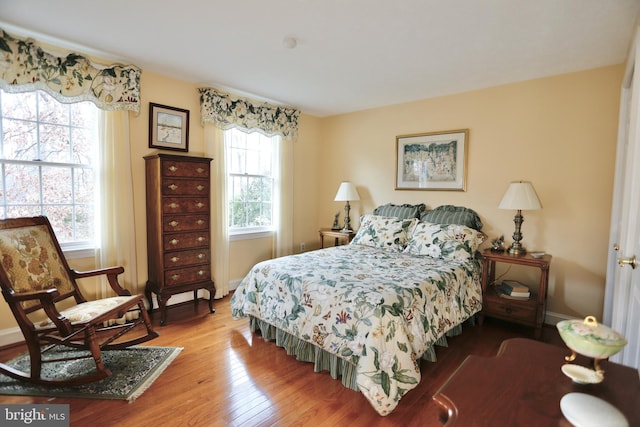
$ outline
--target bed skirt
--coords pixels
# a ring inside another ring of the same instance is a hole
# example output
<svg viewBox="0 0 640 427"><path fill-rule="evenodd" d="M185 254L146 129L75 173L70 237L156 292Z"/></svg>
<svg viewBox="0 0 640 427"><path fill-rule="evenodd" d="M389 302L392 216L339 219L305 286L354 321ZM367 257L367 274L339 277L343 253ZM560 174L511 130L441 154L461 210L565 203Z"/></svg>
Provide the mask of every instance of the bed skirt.
<svg viewBox="0 0 640 427"><path fill-rule="evenodd" d="M314 372L328 371L332 378L337 380L340 376L343 386L355 391L360 391L356 381L357 376L356 365L322 349L306 341L300 339L256 317L250 316L249 323L251 331L255 333L259 332L265 340L274 341L277 346L284 348L288 355L293 355L300 361L314 363ZM435 345L448 347L447 338L462 334L462 324L458 324L449 330L426 350L420 358L431 362L436 362ZM475 316L472 316L468 321L475 324Z"/></svg>

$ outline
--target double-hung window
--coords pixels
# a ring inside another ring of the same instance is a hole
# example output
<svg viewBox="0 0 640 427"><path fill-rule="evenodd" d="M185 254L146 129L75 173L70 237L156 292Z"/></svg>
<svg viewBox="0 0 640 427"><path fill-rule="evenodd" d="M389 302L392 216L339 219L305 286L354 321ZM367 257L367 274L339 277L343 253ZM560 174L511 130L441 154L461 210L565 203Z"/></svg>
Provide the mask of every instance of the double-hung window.
<svg viewBox="0 0 640 427"><path fill-rule="evenodd" d="M249 235L274 231L274 211L273 207L275 186L275 158L276 150L275 137L268 137L256 132L246 133L236 129L225 130L225 147L227 154L228 202L228 216L229 232L231 236Z"/></svg>
<svg viewBox="0 0 640 427"><path fill-rule="evenodd" d="M8 93L0 91L1 138L0 143L0 218L47 215L64 250L95 248L96 237L94 208L98 190L95 179L98 150L98 108L90 102L63 104L42 91L23 93Z"/></svg>

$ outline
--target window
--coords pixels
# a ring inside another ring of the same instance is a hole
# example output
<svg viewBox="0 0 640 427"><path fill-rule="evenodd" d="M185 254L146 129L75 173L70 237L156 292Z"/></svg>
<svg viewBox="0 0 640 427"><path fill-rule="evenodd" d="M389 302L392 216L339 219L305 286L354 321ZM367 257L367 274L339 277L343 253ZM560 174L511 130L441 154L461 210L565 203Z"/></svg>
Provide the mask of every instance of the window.
<svg viewBox="0 0 640 427"><path fill-rule="evenodd" d="M273 231L274 170L275 137L268 137L256 132L249 134L236 129L225 131L225 147L228 154L227 158L229 221L229 228L230 234L244 234L269 231Z"/></svg>
<svg viewBox="0 0 640 427"><path fill-rule="evenodd" d="M42 215L48 216L63 249L69 249L95 247L94 210L97 188L94 177L97 158L98 126L98 108L90 102L63 104L42 91L14 94L0 91L1 140L0 145L0 218Z"/></svg>

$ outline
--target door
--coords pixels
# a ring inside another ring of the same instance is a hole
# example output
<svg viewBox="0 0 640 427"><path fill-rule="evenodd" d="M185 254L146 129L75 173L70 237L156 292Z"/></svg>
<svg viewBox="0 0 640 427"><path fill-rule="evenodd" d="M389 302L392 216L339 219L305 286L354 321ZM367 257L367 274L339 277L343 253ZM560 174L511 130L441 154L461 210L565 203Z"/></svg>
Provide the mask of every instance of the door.
<svg viewBox="0 0 640 427"><path fill-rule="evenodd" d="M613 200L604 312L604 323L625 336L628 341L627 346L610 360L640 369L640 259L640 216L640 75L640 45L639 40L640 34L637 30L629 56L622 88Z"/></svg>

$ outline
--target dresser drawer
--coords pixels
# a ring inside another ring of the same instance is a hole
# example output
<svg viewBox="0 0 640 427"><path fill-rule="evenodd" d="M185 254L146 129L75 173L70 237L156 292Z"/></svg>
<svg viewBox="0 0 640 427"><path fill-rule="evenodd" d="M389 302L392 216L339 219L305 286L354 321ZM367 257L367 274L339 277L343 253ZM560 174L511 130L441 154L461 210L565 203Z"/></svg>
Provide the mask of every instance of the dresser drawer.
<svg viewBox="0 0 640 427"><path fill-rule="evenodd" d="M211 279L210 265L202 265L202 266L174 269L165 271L165 286L175 286L198 282Z"/></svg>
<svg viewBox="0 0 640 427"><path fill-rule="evenodd" d="M210 262L209 248L201 248L199 249L170 252L165 253L164 257L165 267L168 268L182 267L184 266L201 264Z"/></svg>
<svg viewBox="0 0 640 427"><path fill-rule="evenodd" d="M165 197L162 202L162 208L164 213L186 213L209 212L209 200L205 197Z"/></svg>
<svg viewBox="0 0 640 427"><path fill-rule="evenodd" d="M208 162L205 164L201 164L189 161L169 160L164 160L162 163L162 175L169 177L181 177L204 178L209 178L209 166Z"/></svg>
<svg viewBox="0 0 640 427"><path fill-rule="evenodd" d="M163 249L166 251L202 247L208 247L210 239L208 230L204 230L203 232L198 232L174 234L168 234L163 236Z"/></svg>
<svg viewBox="0 0 640 427"><path fill-rule="evenodd" d="M187 231L206 230L209 228L209 215L203 214L195 214L191 215L166 215L163 219L163 232Z"/></svg>
<svg viewBox="0 0 640 427"><path fill-rule="evenodd" d="M209 181L201 180L173 179L169 178L162 181L162 194L166 196L179 195L190 195L209 196Z"/></svg>

